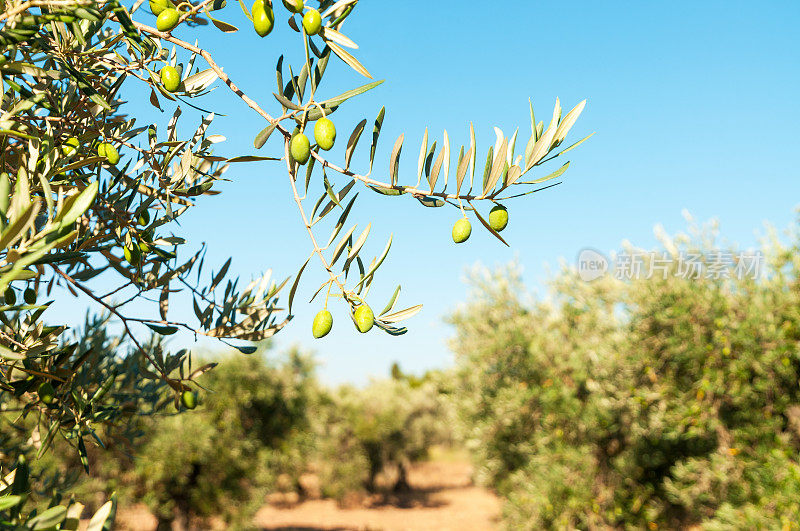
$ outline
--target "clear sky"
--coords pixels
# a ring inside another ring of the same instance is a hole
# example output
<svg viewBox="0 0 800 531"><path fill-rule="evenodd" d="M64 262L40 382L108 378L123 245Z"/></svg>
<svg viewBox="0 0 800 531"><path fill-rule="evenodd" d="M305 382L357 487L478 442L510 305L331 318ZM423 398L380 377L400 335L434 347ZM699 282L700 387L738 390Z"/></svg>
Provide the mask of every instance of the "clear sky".
<svg viewBox="0 0 800 531"><path fill-rule="evenodd" d="M513 247L507 249L476 225L468 244L454 246L449 231L458 214L453 208L426 209L409 197L387 198L362 189L349 222L374 223L365 255L378 255L392 232L395 244L369 296L374 307L382 307L398 283L403 283L400 305L425 304L423 312L407 322L410 333L397 339L376 330L363 337L355 331L342 304L333 304L334 330L325 340L313 341L309 323L321 304L304 304L324 277L312 262L296 301L296 319L275 338L279 347L298 344L317 353L324 382L363 382L371 375L385 375L394 360L413 372L448 364L452 358L445 343L453 333L443 318L467 297L464 270L477 262L491 266L519 258L530 286L539 288L562 256L571 262L581 248L618 249L623 238L645 247L654 246L653 226L661 222L671 233L686 227L680 212L687 208L697 219L719 218L725 238L753 246L766 220L783 229L792 221L800 195L800 150L797 146L800 74L800 3L795 1L611 2L447 2L362 0L343 30L360 45L356 55L384 85L342 106L334 116L340 136L332 158L341 162L348 133L362 117L372 121L382 105L388 108L374 175L386 178L391 145L402 131L406 140L401 161L400 181L416 183L416 159L425 126L441 146L442 131L447 128L455 155L474 122L482 155L494 141L493 125L510 134L519 126L523 148L529 134L528 98L532 98L538 117L547 118L557 96L567 110L586 97L588 105L567 141L595 132L595 136L570 154L572 163L562 186L508 203L511 223L503 234ZM219 264L233 254L233 269L246 279L270 267L280 276L294 275L310 251L281 163L238 165L228 173L220 196L199 199L200 207L183 217L181 234L195 244L209 243L207 263ZM276 113L274 63L286 42L294 48L289 57L299 72L302 50L300 37L285 26L286 13L277 1L277 30L260 40L246 24L236 1L230 1L219 17L243 28L229 36L209 28L176 30L178 36L205 45L242 89ZM225 89L220 88L202 104L226 115L217 118L212 130L229 138L221 153L253 153L252 139L265 123ZM320 97L329 97L366 82L333 57ZM133 103L146 120L169 120L144 104ZM363 169L369 134L365 134L354 167ZM194 319L188 307L173 307L171 318ZM186 124L197 124L199 116L184 108ZM177 336L173 346L191 346L190 337ZM275 154L277 145L272 140L258 154Z"/></svg>

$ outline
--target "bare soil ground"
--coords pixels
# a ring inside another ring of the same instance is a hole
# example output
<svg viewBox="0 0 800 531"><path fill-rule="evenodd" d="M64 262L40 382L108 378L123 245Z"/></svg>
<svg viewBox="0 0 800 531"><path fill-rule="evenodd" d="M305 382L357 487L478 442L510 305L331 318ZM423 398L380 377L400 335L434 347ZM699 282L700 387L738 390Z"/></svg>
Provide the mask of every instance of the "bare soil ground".
<svg viewBox="0 0 800 531"><path fill-rule="evenodd" d="M495 529L500 510L500 502L493 494L482 488L473 485L471 479L472 469L470 463L450 461L434 461L414 465L409 472L409 482L412 490L408 493L377 497L366 500L358 507L341 508L332 500L310 500L288 507L269 505L261 509L256 516L256 524L264 530L279 531L354 530L362 531L439 530L469 530L482 531Z"/></svg>
<svg viewBox="0 0 800 531"><path fill-rule="evenodd" d="M408 479L412 491L403 494L378 495L351 503L347 508L339 507L335 501L317 499L297 502L278 496L258 512L254 524L266 531L338 531L342 530L369 531L433 530L442 531L486 531L496 528L500 510L500 502L497 497L485 489L472 485L472 466L466 461L447 459L416 464L410 469ZM143 531L155 529L155 520L142 505L120 511L117 522L120 529Z"/></svg>

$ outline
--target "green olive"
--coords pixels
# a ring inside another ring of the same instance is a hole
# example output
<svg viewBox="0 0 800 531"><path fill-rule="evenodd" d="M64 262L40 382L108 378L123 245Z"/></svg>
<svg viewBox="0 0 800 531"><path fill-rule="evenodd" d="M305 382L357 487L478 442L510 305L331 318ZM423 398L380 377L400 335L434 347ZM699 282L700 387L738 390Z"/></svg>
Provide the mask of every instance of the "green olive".
<svg viewBox="0 0 800 531"><path fill-rule="evenodd" d="M54 401L55 394L55 390L50 382L44 382L38 386L37 394L42 403L49 405Z"/></svg>
<svg viewBox="0 0 800 531"><path fill-rule="evenodd" d="M304 7L304 3L303 0L282 0L284 5L290 12L297 13L301 13Z"/></svg>
<svg viewBox="0 0 800 531"><path fill-rule="evenodd" d="M26 304L32 305L36 303L37 295L36 290L32 288L27 288L23 294L23 298Z"/></svg>
<svg viewBox="0 0 800 531"><path fill-rule="evenodd" d="M274 26L274 14L271 6L265 4L264 0L255 0L252 7L253 24L256 32L260 37L264 37L270 34Z"/></svg>
<svg viewBox="0 0 800 531"><path fill-rule="evenodd" d="M494 231L499 232L505 229L508 223L508 214L507 209L501 205L497 205L491 209L489 216L489 224Z"/></svg>
<svg viewBox="0 0 800 531"><path fill-rule="evenodd" d="M105 142L98 144L97 150L97 154L102 157L105 157L110 164L115 165L119 162L120 158L119 154L117 150L112 144Z"/></svg>
<svg viewBox="0 0 800 531"><path fill-rule="evenodd" d="M174 7L172 3L168 0L149 0L150 9L154 15L158 15L166 9Z"/></svg>
<svg viewBox="0 0 800 531"><path fill-rule="evenodd" d="M336 129L334 123L329 119L324 117L316 122L314 129L315 140L320 149L327 151L333 147L336 137Z"/></svg>
<svg viewBox="0 0 800 531"><path fill-rule="evenodd" d="M315 9L311 9L306 12L303 18L302 25L308 35L315 35L319 33L321 29L321 16L319 12Z"/></svg>
<svg viewBox="0 0 800 531"><path fill-rule="evenodd" d="M302 165L306 164L308 162L310 155L310 142L307 136L302 133L297 133L292 137L290 145L290 152L292 159Z"/></svg>
<svg viewBox="0 0 800 531"><path fill-rule="evenodd" d="M12 306L16 304L16 294L13 288L8 287L4 293L4 301L6 305Z"/></svg>
<svg viewBox="0 0 800 531"><path fill-rule="evenodd" d="M133 244L124 247L124 256L126 261L133 266L138 266L141 258L141 250L137 244Z"/></svg>
<svg viewBox="0 0 800 531"><path fill-rule="evenodd" d="M370 307L363 302L355 311L353 316L358 330L362 333L367 333L374 326L374 314Z"/></svg>
<svg viewBox="0 0 800 531"><path fill-rule="evenodd" d="M460 218L454 225L452 231L452 238L455 243L463 243L470 237L471 233L471 225L468 219L464 218Z"/></svg>
<svg viewBox="0 0 800 531"><path fill-rule="evenodd" d="M315 317L312 324L312 331L314 338L321 338L327 335L332 330L333 319L332 314L326 309L319 311Z"/></svg>
<svg viewBox="0 0 800 531"><path fill-rule="evenodd" d="M181 398L181 402L183 406L187 409L192 410L196 408L197 404L197 397L195 393L187 390L182 393Z"/></svg>
<svg viewBox="0 0 800 531"><path fill-rule="evenodd" d="M150 221L150 215L148 210L147 209L143 209L139 214L137 220L140 225L145 226L149 225Z"/></svg>
<svg viewBox="0 0 800 531"><path fill-rule="evenodd" d="M169 92L176 92L180 86L181 82L180 76L177 70L172 65L167 65L162 68L160 72L160 77L163 87Z"/></svg>
<svg viewBox="0 0 800 531"><path fill-rule="evenodd" d="M76 154L78 149L80 146L80 141L75 137L69 137L62 145L62 152L65 157L71 157Z"/></svg>
<svg viewBox="0 0 800 531"><path fill-rule="evenodd" d="M159 31L164 32L169 32L177 26L180 15L176 9L168 8L160 12L160 13L157 17L156 26Z"/></svg>

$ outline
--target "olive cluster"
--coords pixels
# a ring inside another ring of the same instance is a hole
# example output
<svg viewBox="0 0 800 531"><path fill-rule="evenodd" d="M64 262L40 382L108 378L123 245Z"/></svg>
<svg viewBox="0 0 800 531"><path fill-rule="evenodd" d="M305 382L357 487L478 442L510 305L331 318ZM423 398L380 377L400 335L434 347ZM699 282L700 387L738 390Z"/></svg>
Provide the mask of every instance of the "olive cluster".
<svg viewBox="0 0 800 531"><path fill-rule="evenodd" d="M498 204L491 209L488 220L489 225L491 229L498 233L505 229L508 224L508 213L506 208L502 205ZM452 237L454 242L458 244L467 241L471 234L471 224L467 218L463 217L454 224L452 231Z"/></svg>

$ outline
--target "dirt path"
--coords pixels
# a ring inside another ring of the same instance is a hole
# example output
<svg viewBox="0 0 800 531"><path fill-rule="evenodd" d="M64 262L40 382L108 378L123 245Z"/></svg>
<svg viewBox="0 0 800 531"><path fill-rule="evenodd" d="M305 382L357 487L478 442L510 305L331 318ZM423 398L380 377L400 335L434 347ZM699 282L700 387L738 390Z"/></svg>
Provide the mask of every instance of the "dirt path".
<svg viewBox="0 0 800 531"><path fill-rule="evenodd" d="M484 489L471 485L471 464L460 462L438 461L415 465L409 473L409 482L412 488L412 492L394 499L357 508L339 508L333 500L314 500L304 502L290 508L267 506L261 509L256 516L255 523L264 530L301 531L332 530L394 531L407 530L463 530L485 531L496 528L500 509L500 502L494 495Z"/></svg>

